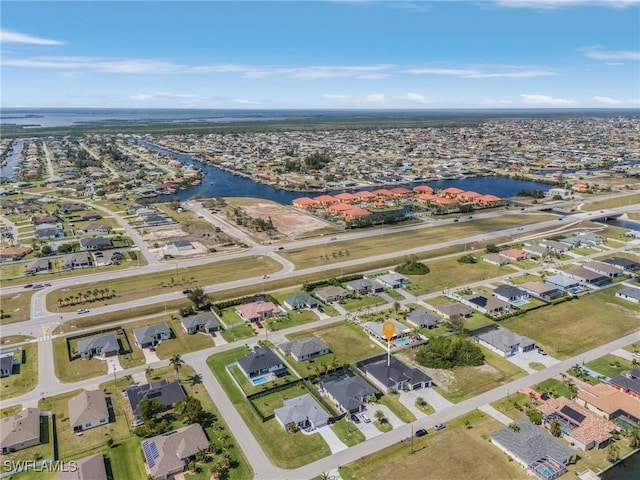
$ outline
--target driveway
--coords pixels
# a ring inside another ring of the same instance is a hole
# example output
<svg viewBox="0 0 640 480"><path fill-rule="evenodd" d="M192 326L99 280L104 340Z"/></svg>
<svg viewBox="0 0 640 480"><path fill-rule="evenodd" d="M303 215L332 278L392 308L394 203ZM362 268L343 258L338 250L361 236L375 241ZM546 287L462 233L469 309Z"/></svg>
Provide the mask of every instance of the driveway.
<svg viewBox="0 0 640 480"><path fill-rule="evenodd" d="M365 412L372 421L372 424L375 419L375 414L378 410L382 411L387 419L394 429L402 426L406 424L396 416L387 406L380 404L369 404Z"/></svg>
<svg viewBox="0 0 640 480"><path fill-rule="evenodd" d="M114 357L107 358L105 359L107 363L108 369L108 374L113 374L114 372L118 372L123 371L123 369L121 365L117 356L112 356Z"/></svg>
<svg viewBox="0 0 640 480"><path fill-rule="evenodd" d="M348 448L337 436L331 429L330 426L327 425L315 430L320 433L323 438L329 446L332 454L339 452Z"/></svg>
<svg viewBox="0 0 640 480"><path fill-rule="evenodd" d="M506 358L512 363L523 369L528 373L534 373L537 371L529 367L529 363L534 362L540 363L548 367L558 364L560 361L549 355L540 355L537 350L527 352L521 353Z"/></svg>
<svg viewBox="0 0 640 480"><path fill-rule="evenodd" d="M400 399L401 403L411 410L418 418L424 417L427 415L416 407L415 408L415 403L418 397L422 397L427 403L433 407L436 412L454 405L432 388L423 388L421 389L408 391L400 393Z"/></svg>
<svg viewBox="0 0 640 480"><path fill-rule="evenodd" d="M148 364L160 361L155 351L151 351L149 348L142 348L143 353L145 358L145 363Z"/></svg>
<svg viewBox="0 0 640 480"><path fill-rule="evenodd" d="M631 362L634 358L632 353L624 349L618 349L610 353L623 359L627 360Z"/></svg>

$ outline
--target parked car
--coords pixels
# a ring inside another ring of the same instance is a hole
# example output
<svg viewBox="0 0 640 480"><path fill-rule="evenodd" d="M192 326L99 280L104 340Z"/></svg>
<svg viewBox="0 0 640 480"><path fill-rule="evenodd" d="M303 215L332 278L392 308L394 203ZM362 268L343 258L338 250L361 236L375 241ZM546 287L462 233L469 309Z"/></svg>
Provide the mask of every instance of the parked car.
<svg viewBox="0 0 640 480"><path fill-rule="evenodd" d="M636 351L632 353L632 357L636 359L640 359L640 352L638 351Z"/></svg>
<svg viewBox="0 0 640 480"><path fill-rule="evenodd" d="M44 285L42 284L36 284L31 288L35 289L39 289L44 288Z"/></svg>
<svg viewBox="0 0 640 480"><path fill-rule="evenodd" d="M89 310L87 309L78 309L77 312L77 314L84 314L89 313Z"/></svg>
<svg viewBox="0 0 640 480"><path fill-rule="evenodd" d="M282 246L278 247L277 246L277 250L284 250L284 247Z"/></svg>
<svg viewBox="0 0 640 480"><path fill-rule="evenodd" d="M355 414L352 414L351 416L351 420L356 424L360 424L361 422L360 418Z"/></svg>
<svg viewBox="0 0 640 480"><path fill-rule="evenodd" d="M371 419L365 414L367 413L363 413L360 415L362 419L365 423L370 423L371 421Z"/></svg>
<svg viewBox="0 0 640 480"><path fill-rule="evenodd" d="M453 222L459 222L459 218L457 217L453 219Z"/></svg>
<svg viewBox="0 0 640 480"><path fill-rule="evenodd" d="M547 354L542 348L538 348L537 351L540 355L546 356Z"/></svg>
<svg viewBox="0 0 640 480"><path fill-rule="evenodd" d="M186 289L181 292L186 295L187 295L191 293L192 293L192 289Z"/></svg>
<svg viewBox="0 0 640 480"><path fill-rule="evenodd" d="M256 324L257 328L263 328L263 326L261 322L260 321L256 321Z"/></svg>
<svg viewBox="0 0 640 480"><path fill-rule="evenodd" d="M440 430L444 429L446 425L442 423L437 423L434 427L435 430Z"/></svg>
<svg viewBox="0 0 640 480"><path fill-rule="evenodd" d="M33 284L26 284L28 285L24 285L24 287L25 289L30 288L34 287L33 286Z"/></svg>
<svg viewBox="0 0 640 480"><path fill-rule="evenodd" d="M426 429L419 429L415 432L415 436L417 437L421 437L427 434L428 433Z"/></svg>
<svg viewBox="0 0 640 480"><path fill-rule="evenodd" d="M333 236L335 237L331 237L330 240L333 240L331 241L337 240L337 237Z"/></svg>

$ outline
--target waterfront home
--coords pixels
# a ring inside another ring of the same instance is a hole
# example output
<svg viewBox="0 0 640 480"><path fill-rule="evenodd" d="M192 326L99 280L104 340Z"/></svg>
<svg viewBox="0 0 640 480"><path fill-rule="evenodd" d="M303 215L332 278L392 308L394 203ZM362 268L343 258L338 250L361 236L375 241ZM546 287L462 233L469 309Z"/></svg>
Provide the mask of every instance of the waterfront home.
<svg viewBox="0 0 640 480"><path fill-rule="evenodd" d="M418 186L414 187L413 191L417 194L433 194L434 192L432 188L426 185L421 185L423 186Z"/></svg>
<svg viewBox="0 0 640 480"><path fill-rule="evenodd" d="M349 292L341 287L331 286L326 287L322 288L315 291L315 296L325 303L330 303L349 297Z"/></svg>
<svg viewBox="0 0 640 480"><path fill-rule="evenodd" d="M636 303L640 303L640 288L627 287L619 290L615 293L616 297Z"/></svg>
<svg viewBox="0 0 640 480"><path fill-rule="evenodd" d="M301 396L283 401L283 406L273 411L275 416L285 431L291 432L291 425L296 430L303 430L310 432L328 424L329 416L318 402L308 393Z"/></svg>
<svg viewBox="0 0 640 480"><path fill-rule="evenodd" d="M531 295L541 298L545 300L551 300L559 297L563 295L562 290L552 285L541 282L528 282L519 286L521 289L527 292Z"/></svg>
<svg viewBox="0 0 640 480"><path fill-rule="evenodd" d="M136 423L140 423L141 419L139 410L139 406L142 401L148 399L155 399L164 410L172 408L175 404L186 396L182 387L177 381L171 382L164 379L158 381L145 384L136 384L126 388L125 393Z"/></svg>
<svg viewBox="0 0 640 480"><path fill-rule="evenodd" d="M449 187L438 192L438 195L442 197L455 198L457 198L460 194L465 193L463 192L465 191L455 187Z"/></svg>
<svg viewBox="0 0 640 480"><path fill-rule="evenodd" d="M186 333L190 334L194 334L197 332L212 333L217 331L221 328L219 323L209 311L205 313L193 315L182 318L181 323Z"/></svg>
<svg viewBox="0 0 640 480"><path fill-rule="evenodd" d="M289 341L278 344L278 347L284 355L290 355L298 362L311 360L316 357L330 353L329 347L317 337L309 337L298 340Z"/></svg>
<svg viewBox="0 0 640 480"><path fill-rule="evenodd" d="M630 396L640 399L640 369L634 369L627 373L619 375L611 379L609 383L612 387L617 389Z"/></svg>
<svg viewBox="0 0 640 480"><path fill-rule="evenodd" d="M354 220L364 218L370 216L371 212L365 209L357 207L354 207L350 209L342 212L342 217L346 220Z"/></svg>
<svg viewBox="0 0 640 480"><path fill-rule="evenodd" d="M135 342L139 347L144 348L151 346L155 347L163 340L171 339L171 331L165 322L141 327L133 329L133 331Z"/></svg>
<svg viewBox="0 0 640 480"><path fill-rule="evenodd" d="M608 445L617 426L612 422L603 418L575 402L564 397L558 398L550 398L536 407L543 413L542 421L545 427L550 428L551 423L555 421L561 424L562 436L574 446L582 450L589 450L593 448L600 449Z"/></svg>
<svg viewBox="0 0 640 480"><path fill-rule="evenodd" d="M281 311L279 307L273 303L268 301L255 301L248 303L236 306L236 311L240 317L249 322L254 322L280 315Z"/></svg>
<svg viewBox="0 0 640 480"><path fill-rule="evenodd" d="M318 201L312 198L306 197L302 197L293 200L292 203L295 207L306 210L312 208L316 207L320 204L319 203Z"/></svg>
<svg viewBox="0 0 640 480"><path fill-rule="evenodd" d="M482 194L472 191L465 191L461 193L456 197L462 202L467 203L473 203L479 198L483 196Z"/></svg>
<svg viewBox="0 0 640 480"><path fill-rule="evenodd" d="M340 203L337 199L330 195L321 195L314 198L314 200L321 206L326 206L324 207L331 205L335 203Z"/></svg>
<svg viewBox="0 0 640 480"><path fill-rule="evenodd" d="M295 293L285 298L283 303L285 307L289 308L291 310L297 310L307 308L311 309L319 307L319 302L314 298L310 295L306 293Z"/></svg>
<svg viewBox="0 0 640 480"><path fill-rule="evenodd" d="M365 373L365 377L369 380L384 393L401 392L404 390L415 390L432 386L432 379L420 369L408 367L394 356L387 358L386 353L357 363L358 368Z"/></svg>
<svg viewBox="0 0 640 480"><path fill-rule="evenodd" d="M544 192L544 196L552 198L558 196L562 198L563 199L572 198L574 194L573 190L562 188L552 188Z"/></svg>
<svg viewBox="0 0 640 480"><path fill-rule="evenodd" d="M475 199L475 201L479 206L484 207L493 207L497 206L501 204L502 200L501 198L490 194L485 194Z"/></svg>
<svg viewBox="0 0 640 480"><path fill-rule="evenodd" d="M634 398L613 387L606 383L598 383L594 385L584 382L582 382L578 391L575 401L580 405L594 412L599 416L615 422L616 420L622 425L633 425L640 426L640 399Z"/></svg>
<svg viewBox="0 0 640 480"><path fill-rule="evenodd" d="M612 278L623 275L623 271L617 267L613 265L607 263L596 261L589 261L584 264L583 267L596 273Z"/></svg>
<svg viewBox="0 0 640 480"><path fill-rule="evenodd" d="M353 194L345 192L333 196L333 197L342 203L352 203L358 199L353 195Z"/></svg>
<svg viewBox="0 0 640 480"><path fill-rule="evenodd" d="M502 266L507 265L511 262L508 258L496 253L491 253L493 254L488 254L483 256L483 261L498 266Z"/></svg>
<svg viewBox="0 0 640 480"><path fill-rule="evenodd" d="M14 415L7 416L0 419L0 452L4 454L17 451L40 444L40 412L38 408L24 408L22 411Z"/></svg>
<svg viewBox="0 0 640 480"><path fill-rule="evenodd" d="M109 424L109 410L105 393L101 390L83 390L82 392L68 400L69 419L71 428L75 432L80 432L103 425Z"/></svg>
<svg viewBox="0 0 640 480"><path fill-rule="evenodd" d="M319 383L318 387L321 392L328 397L341 412L353 413L361 411L365 406L378 392L372 385L359 376L344 375L331 380Z"/></svg>
<svg viewBox="0 0 640 480"><path fill-rule="evenodd" d="M536 346L534 341L526 337L514 333L506 329L498 327L475 336L475 340L480 344L504 357L509 357L518 353L522 353L534 350Z"/></svg>
<svg viewBox="0 0 640 480"><path fill-rule="evenodd" d="M83 338L78 341L78 352L80 356L84 358L88 357L97 356L105 357L119 354L120 348L118 339L113 334L104 335L90 338Z"/></svg>
<svg viewBox="0 0 640 480"><path fill-rule="evenodd" d="M141 445L150 476L155 480L167 480L174 477L174 475L184 471L190 460L195 458L198 452L208 450L209 442L201 425L195 423L142 441Z"/></svg>
<svg viewBox="0 0 640 480"><path fill-rule="evenodd" d="M59 472L58 480L108 480L104 459L102 453L96 453L96 454L73 461L73 466L69 464L64 465L63 467Z"/></svg>
<svg viewBox="0 0 640 480"><path fill-rule="evenodd" d="M238 359L237 362L238 366L248 379L271 373L278 376L287 372L283 361L277 354L267 347L259 347L250 353Z"/></svg>

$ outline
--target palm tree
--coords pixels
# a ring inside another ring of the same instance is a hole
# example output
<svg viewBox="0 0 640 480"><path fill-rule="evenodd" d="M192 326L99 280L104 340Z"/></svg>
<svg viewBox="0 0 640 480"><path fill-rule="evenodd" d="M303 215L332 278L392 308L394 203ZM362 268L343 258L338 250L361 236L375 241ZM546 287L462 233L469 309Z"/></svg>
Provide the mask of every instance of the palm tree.
<svg viewBox="0 0 640 480"><path fill-rule="evenodd" d="M377 410L374 415L374 417L382 424L383 422L384 424L386 419L384 414L381 410Z"/></svg>
<svg viewBox="0 0 640 480"><path fill-rule="evenodd" d="M179 374L179 370L181 367L185 362L181 359L181 355L179 354L174 354L170 359L170 363L173 367L176 381L178 380Z"/></svg>
<svg viewBox="0 0 640 480"><path fill-rule="evenodd" d="M554 419L550 424L549 429L551 434L555 437L560 437L562 434L562 430L559 422L558 421Z"/></svg>
<svg viewBox="0 0 640 480"><path fill-rule="evenodd" d="M612 463L616 462L620 458L620 454L619 447L615 443L611 443L608 447L606 453L606 460Z"/></svg>
<svg viewBox="0 0 640 480"><path fill-rule="evenodd" d="M640 428L637 426L633 426L629 429L628 433L630 445L630 447L635 449L639 447L640 447Z"/></svg>
<svg viewBox="0 0 640 480"><path fill-rule="evenodd" d="M513 422L508 425L508 426L512 431L516 432L516 433L520 431L520 427L514 422Z"/></svg>

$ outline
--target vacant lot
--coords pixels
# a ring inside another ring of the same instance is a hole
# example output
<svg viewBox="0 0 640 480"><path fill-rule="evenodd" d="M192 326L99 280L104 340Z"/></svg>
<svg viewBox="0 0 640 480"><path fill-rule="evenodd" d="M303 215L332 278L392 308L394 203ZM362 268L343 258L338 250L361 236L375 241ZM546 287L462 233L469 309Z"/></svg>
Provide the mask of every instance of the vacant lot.
<svg viewBox="0 0 640 480"><path fill-rule="evenodd" d="M0 305L4 316L9 316L0 320L0 325L4 325L29 320L30 316L31 299L35 291L25 289L25 291L17 294L0 296Z"/></svg>
<svg viewBox="0 0 640 480"><path fill-rule="evenodd" d="M581 298L531 312L503 322L506 328L533 339L549 353L555 357L565 359L640 329L640 306L615 297L615 287L587 295Z"/></svg>

